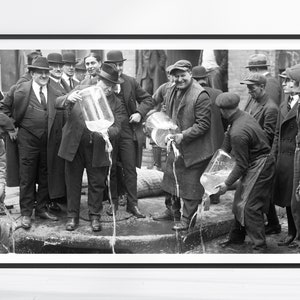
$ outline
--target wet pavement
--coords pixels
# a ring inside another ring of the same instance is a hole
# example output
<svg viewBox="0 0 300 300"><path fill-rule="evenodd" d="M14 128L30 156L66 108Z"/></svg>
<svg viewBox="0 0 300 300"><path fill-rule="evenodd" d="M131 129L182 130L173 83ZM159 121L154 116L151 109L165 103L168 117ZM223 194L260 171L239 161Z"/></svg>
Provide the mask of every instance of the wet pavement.
<svg viewBox="0 0 300 300"><path fill-rule="evenodd" d="M222 196L219 204L212 204L209 211L199 211L195 228L177 234L172 229L174 221L154 221L151 217L165 209L163 196L143 198L139 199L139 209L148 216L144 219L138 219L126 212L125 207L120 207L116 216L116 236L113 238L113 219L105 213L109 205L105 201L101 219L103 228L101 232L93 232L88 218L87 199L86 193L82 193L80 221L79 227L74 231L70 232L65 230L66 216L66 206L61 204L62 211L56 215L60 218L57 222L32 218L32 227L28 231L20 227L20 217L18 188L7 188L5 203L9 208L10 216L0 216L0 222L2 235L0 239L1 243L14 240L10 244L10 251L14 250L17 253L111 253L115 250L115 253L155 254L162 253L189 253L193 254L208 253L214 254L233 253L253 253L248 237L243 245L236 245L225 248L219 247L219 242L226 239L233 218L231 207L233 195L232 191ZM287 234L287 226L284 212L281 208L278 212L283 231L279 234L268 236L267 241L268 246L267 253L298 253L298 249L291 249L286 246L282 247L277 246L278 241ZM14 233L9 231L13 221ZM6 232L6 238L2 236ZM6 253L5 249L1 252Z"/></svg>

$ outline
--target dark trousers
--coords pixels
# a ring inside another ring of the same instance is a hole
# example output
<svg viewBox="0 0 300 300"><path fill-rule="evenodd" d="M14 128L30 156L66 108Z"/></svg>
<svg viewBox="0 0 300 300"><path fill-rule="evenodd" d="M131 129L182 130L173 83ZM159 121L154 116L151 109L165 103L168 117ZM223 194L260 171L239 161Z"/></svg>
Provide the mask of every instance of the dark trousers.
<svg viewBox="0 0 300 300"><path fill-rule="evenodd" d="M36 212L39 213L46 211L46 204L49 200L47 172L47 133L44 133L41 138L38 138L23 128L20 128L18 135L19 166L20 178L20 203L21 215L26 216L31 216L34 206L34 202L36 199ZM36 192L36 182L38 185L38 189Z"/></svg>
<svg viewBox="0 0 300 300"><path fill-rule="evenodd" d="M105 189L105 183L108 170L108 167L92 167L93 145L90 141L89 135L83 134L78 150L72 162L66 161L65 167L67 195L67 213L68 217L79 218L82 182L82 179L84 168L86 168L88 183L88 201L89 217L100 217L100 213L102 209L103 194Z"/></svg>
<svg viewBox="0 0 300 300"><path fill-rule="evenodd" d="M276 210L275 205L275 204L271 202L269 208L267 215L268 225L270 226L274 226L279 225L279 221Z"/></svg>
<svg viewBox="0 0 300 300"><path fill-rule="evenodd" d="M118 152L119 157L122 164L124 175L124 183L126 188L127 196L127 207L131 208L132 207L137 205L137 183L136 160L136 148L135 141L129 138L120 138L117 146ZM112 177L113 182L117 180L116 175ZM113 173L116 174L116 172Z"/></svg>

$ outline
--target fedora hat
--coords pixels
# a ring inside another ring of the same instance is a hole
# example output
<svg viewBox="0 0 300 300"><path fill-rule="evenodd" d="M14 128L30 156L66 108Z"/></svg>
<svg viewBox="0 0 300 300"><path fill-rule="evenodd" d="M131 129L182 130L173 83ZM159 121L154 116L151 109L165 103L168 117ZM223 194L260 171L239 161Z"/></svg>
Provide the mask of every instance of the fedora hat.
<svg viewBox="0 0 300 300"><path fill-rule="evenodd" d="M119 50L112 50L107 53L107 61L106 59L105 63L116 63L125 61L127 60L123 58L123 55L121 51Z"/></svg>
<svg viewBox="0 0 300 300"><path fill-rule="evenodd" d="M75 54L71 52L66 52L68 53L64 53L62 56L62 60L64 64L66 63L75 64L77 63L76 59Z"/></svg>
<svg viewBox="0 0 300 300"><path fill-rule="evenodd" d="M125 81L121 78L119 78L118 71L115 65L107 63L103 63L101 67L100 71L98 75L101 79L104 79L108 81L116 84L120 84L124 82Z"/></svg>
<svg viewBox="0 0 300 300"><path fill-rule="evenodd" d="M201 66L196 66L192 68L192 77L196 79L206 78L207 76L207 71L205 67Z"/></svg>
<svg viewBox="0 0 300 300"><path fill-rule="evenodd" d="M39 69L40 70L50 70L49 64L46 57L40 56L33 60L32 64L27 66L29 70Z"/></svg>
<svg viewBox="0 0 300 300"><path fill-rule="evenodd" d="M267 64L267 59L266 55L262 54L254 54L249 57L248 65L244 67L247 68L264 67L269 66L269 64Z"/></svg>
<svg viewBox="0 0 300 300"><path fill-rule="evenodd" d="M62 57L63 56L59 53L50 53L50 55L49 53L47 57L48 63L50 63L63 64Z"/></svg>

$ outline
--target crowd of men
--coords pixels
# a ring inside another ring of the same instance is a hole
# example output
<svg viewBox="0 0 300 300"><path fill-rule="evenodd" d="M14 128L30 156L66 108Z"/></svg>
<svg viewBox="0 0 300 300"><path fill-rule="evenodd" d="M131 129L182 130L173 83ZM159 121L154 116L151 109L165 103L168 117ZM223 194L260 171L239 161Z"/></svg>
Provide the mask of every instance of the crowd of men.
<svg viewBox="0 0 300 300"><path fill-rule="evenodd" d="M240 83L247 86L249 98L244 108L240 108L240 95L224 90L225 83L217 85L220 80L214 80L213 76L222 74L217 69L207 70L204 65L194 66L187 60L180 60L164 69L166 58L162 50L143 50L140 57L149 70L140 70L138 80L123 73L125 58L120 50L112 50L107 53L105 61L93 51L79 62L73 53L51 53L46 57L35 51L28 56L28 71L8 92L0 102L0 128L6 133L7 175L0 178L0 194L3 202L6 181L9 186L20 186L21 226L26 229L31 228L33 211L37 217L54 221L59 220L55 214L60 208L59 203L65 202L67 206L67 217L66 230L73 231L78 227L83 173L85 168L88 181L88 207L92 231L102 231L101 220L102 203L107 194L107 179L110 163L104 138L100 133L90 131L86 126L80 104L82 100L81 90L91 86L101 86L114 116L114 123L108 130L108 135L113 147L110 181L112 204L106 213L111 215L118 210L120 190L126 190L127 211L139 219L147 217L138 208L136 167L141 167L143 149L145 137L142 124L151 109L164 111L178 126L181 132L167 136L166 144L170 138L179 150L179 156L171 150L168 154L162 184L165 195L166 210L155 215L153 219L157 221L174 220L174 230L183 231L194 225L196 212L204 194L200 178L216 150L222 148L235 158L235 167L226 180L218 186L219 192L210 197L212 203L218 203L220 196L230 189L236 189L233 203L234 223L229 234L229 239L221 243L222 247L243 243L247 234L253 244L253 251L259 253L266 250L266 234L278 234L281 230L275 206L286 207L288 223L288 235L278 244L283 246L300 247L300 214L299 127L300 64L288 68L280 75L282 84L268 72L267 57L263 54L255 54L250 57L246 67L250 70ZM160 59L160 64L156 63L149 69L151 59ZM158 85L155 73L165 80ZM176 166L176 179L173 170L174 162ZM1 144L0 151L4 152L4 144ZM212 57L207 50L205 56ZM4 164L5 157L0 156Z"/></svg>

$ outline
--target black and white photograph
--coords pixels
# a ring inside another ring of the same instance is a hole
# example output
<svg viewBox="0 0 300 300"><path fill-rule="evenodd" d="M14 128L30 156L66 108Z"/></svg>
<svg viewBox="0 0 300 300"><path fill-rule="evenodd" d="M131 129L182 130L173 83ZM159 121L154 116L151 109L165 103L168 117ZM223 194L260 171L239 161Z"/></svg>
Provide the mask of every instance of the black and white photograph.
<svg viewBox="0 0 300 300"><path fill-rule="evenodd" d="M249 48L239 40L210 41L198 39L169 41L162 39L154 41L144 39L128 40L54 41L20 40L21 49L0 49L1 67L1 97L0 106L1 128L1 206L0 231L1 253L34 254L299 254L300 236L299 136L300 48L292 45L283 50L275 44L258 41ZM83 41L88 47L79 47ZM145 48L136 47L142 42Z"/></svg>

